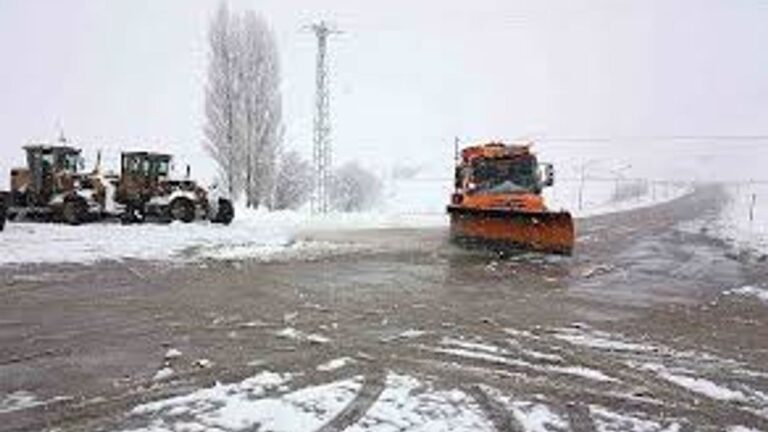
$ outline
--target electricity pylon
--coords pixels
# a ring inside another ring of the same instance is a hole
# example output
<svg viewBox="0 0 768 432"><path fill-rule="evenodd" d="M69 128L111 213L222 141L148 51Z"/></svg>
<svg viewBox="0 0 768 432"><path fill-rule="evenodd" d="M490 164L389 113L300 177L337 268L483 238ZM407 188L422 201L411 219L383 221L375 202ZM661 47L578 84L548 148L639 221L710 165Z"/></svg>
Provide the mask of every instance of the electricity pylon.
<svg viewBox="0 0 768 432"><path fill-rule="evenodd" d="M329 35L341 33L324 21L310 25L317 38L316 79L315 114L314 121L313 148L314 188L312 199L312 213L327 213L329 209L329 193L332 171L332 150L330 136L331 129L330 122L329 100L330 96L329 91L327 56L327 45Z"/></svg>

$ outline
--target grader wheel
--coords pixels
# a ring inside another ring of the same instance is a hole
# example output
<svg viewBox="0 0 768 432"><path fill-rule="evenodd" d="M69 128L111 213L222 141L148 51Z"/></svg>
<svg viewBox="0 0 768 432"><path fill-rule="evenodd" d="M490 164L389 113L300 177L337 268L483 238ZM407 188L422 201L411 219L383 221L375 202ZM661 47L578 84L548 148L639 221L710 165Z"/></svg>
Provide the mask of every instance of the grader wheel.
<svg viewBox="0 0 768 432"><path fill-rule="evenodd" d="M63 206L61 215L64 222L70 225L79 225L84 221L86 213L86 203L81 199L70 199L65 202Z"/></svg>
<svg viewBox="0 0 768 432"><path fill-rule="evenodd" d="M230 200L226 199L219 199L218 205L218 209L217 213L212 220L212 222L227 225L231 223L234 217L234 208Z"/></svg>
<svg viewBox="0 0 768 432"><path fill-rule="evenodd" d="M193 203L188 199L184 198L178 198L171 202L170 209L170 214L173 220L179 220L185 223L191 223L195 218L195 207Z"/></svg>

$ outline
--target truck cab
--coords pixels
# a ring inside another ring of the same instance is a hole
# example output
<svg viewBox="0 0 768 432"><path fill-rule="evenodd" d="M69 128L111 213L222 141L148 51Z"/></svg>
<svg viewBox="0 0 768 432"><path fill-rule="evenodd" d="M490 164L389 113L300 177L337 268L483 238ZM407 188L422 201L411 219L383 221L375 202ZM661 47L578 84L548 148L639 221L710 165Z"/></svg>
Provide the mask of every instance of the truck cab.
<svg viewBox="0 0 768 432"><path fill-rule="evenodd" d="M461 153L455 172L455 192L452 199L453 204L467 207L488 208L512 208L531 211L542 211L546 208L541 194L543 189L553 184L554 176L551 164L539 162L535 154L530 149L530 144L518 145L504 145L497 142L465 148Z"/></svg>

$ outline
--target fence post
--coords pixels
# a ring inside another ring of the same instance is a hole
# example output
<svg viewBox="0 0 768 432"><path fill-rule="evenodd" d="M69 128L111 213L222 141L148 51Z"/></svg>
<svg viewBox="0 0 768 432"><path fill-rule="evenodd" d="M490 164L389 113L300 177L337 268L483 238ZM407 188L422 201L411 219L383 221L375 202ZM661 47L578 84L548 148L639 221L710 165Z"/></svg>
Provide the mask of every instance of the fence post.
<svg viewBox="0 0 768 432"><path fill-rule="evenodd" d="M749 217L750 223L752 223L754 219L754 211L756 203L756 199L757 195L756 193L752 193L749 213Z"/></svg>
<svg viewBox="0 0 768 432"><path fill-rule="evenodd" d="M585 166L586 165L582 164L581 169L580 183L579 187L578 196L578 209L582 211L583 205L583 193L585 178Z"/></svg>

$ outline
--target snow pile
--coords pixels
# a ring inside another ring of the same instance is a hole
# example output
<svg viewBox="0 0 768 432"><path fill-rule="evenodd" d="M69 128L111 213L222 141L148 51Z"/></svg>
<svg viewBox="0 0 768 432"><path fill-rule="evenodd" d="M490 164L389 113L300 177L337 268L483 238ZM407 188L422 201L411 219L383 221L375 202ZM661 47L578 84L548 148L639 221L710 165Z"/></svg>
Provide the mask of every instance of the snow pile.
<svg viewBox="0 0 768 432"><path fill-rule="evenodd" d="M716 400L733 401L746 401L747 399L743 393L737 390L733 390L717 384L709 380L699 377L692 377L686 374L671 371L662 365L650 363L643 365L643 369L655 372L659 377L688 390Z"/></svg>
<svg viewBox="0 0 768 432"><path fill-rule="evenodd" d="M46 400L40 400L34 393L23 390L16 391L6 394L0 398L0 414L8 413L16 411L20 411L52 403L71 399L71 397L65 397L61 396Z"/></svg>
<svg viewBox="0 0 768 432"><path fill-rule="evenodd" d="M194 430L227 430L231 431L266 430L277 432L288 432L306 430L316 430L340 413L355 397L361 386L359 378L350 379L302 389L282 395L267 397L270 391L285 392L291 377L270 372L262 373L239 383L223 385L197 391L187 395L141 405L133 409L129 418L131 424L144 424L144 427L129 429L133 432Z"/></svg>
<svg viewBox="0 0 768 432"><path fill-rule="evenodd" d="M745 286L740 288L729 290L723 293L726 295L735 295L748 297L752 297L764 302L768 303L768 289L752 286Z"/></svg>
<svg viewBox="0 0 768 432"><path fill-rule="evenodd" d="M348 243L336 243L324 241L298 241L288 240L282 244L263 244L250 242L235 244L219 244L212 246L199 248L197 256L203 258L230 260L241 259L252 259L257 261L266 262L286 261L294 259L300 259L304 261L311 261L339 254L349 253L362 250L360 246Z"/></svg>
<svg viewBox="0 0 768 432"><path fill-rule="evenodd" d="M333 359L316 367L316 370L322 372L328 372L343 368L347 365L355 361L350 357L341 357L339 358Z"/></svg>
<svg viewBox="0 0 768 432"><path fill-rule="evenodd" d="M287 327L275 333L278 338L294 340L299 341L306 341L311 343L322 344L330 342L330 339L322 335L318 334L308 334L296 329L292 327Z"/></svg>
<svg viewBox="0 0 768 432"><path fill-rule="evenodd" d="M0 413L5 413L23 409L30 407L35 406L39 403L35 395L29 392L23 391L18 391L6 395L3 399L0 400Z"/></svg>
<svg viewBox="0 0 768 432"><path fill-rule="evenodd" d="M166 367L162 368L156 372L152 379L155 381L159 381L168 379L174 375L174 370L170 367Z"/></svg>
<svg viewBox="0 0 768 432"><path fill-rule="evenodd" d="M733 426L728 429L728 432L761 432L756 429L749 428L742 426Z"/></svg>
<svg viewBox="0 0 768 432"><path fill-rule="evenodd" d="M271 262L297 259L312 260L334 255L359 251L358 245L315 241L296 240L301 232L309 230L347 230L377 228L395 228L438 225L446 223L444 215L401 215L372 212L364 213L333 214L314 216L307 213L292 211L271 212L260 210L238 209L237 216L231 225L225 226L206 222L161 224L123 225L115 223L95 223L78 226L42 223L9 223L0 237L0 264L39 263L55 262L90 263L106 260L140 259L145 260L192 259L240 259L245 258Z"/></svg>
<svg viewBox="0 0 768 432"><path fill-rule="evenodd" d="M284 248L291 243L292 232L287 223L276 220L277 215L271 217L238 219L229 226L204 223L157 225L159 224L125 225L109 223L97 223L78 226L40 223L8 223L0 239L0 264L54 262L88 263L103 260L139 259L148 260L195 257L199 252L214 249L218 246L236 244L243 245L247 244L267 250Z"/></svg>
<svg viewBox="0 0 768 432"><path fill-rule="evenodd" d="M763 254L768 254L768 184L762 183L753 183L729 187L728 192L730 196L730 200L717 220L706 225L717 235L738 248L756 250Z"/></svg>
<svg viewBox="0 0 768 432"><path fill-rule="evenodd" d="M7 394L0 401L0 413L7 413L25 409L40 405L42 404L33 393L22 390Z"/></svg>

